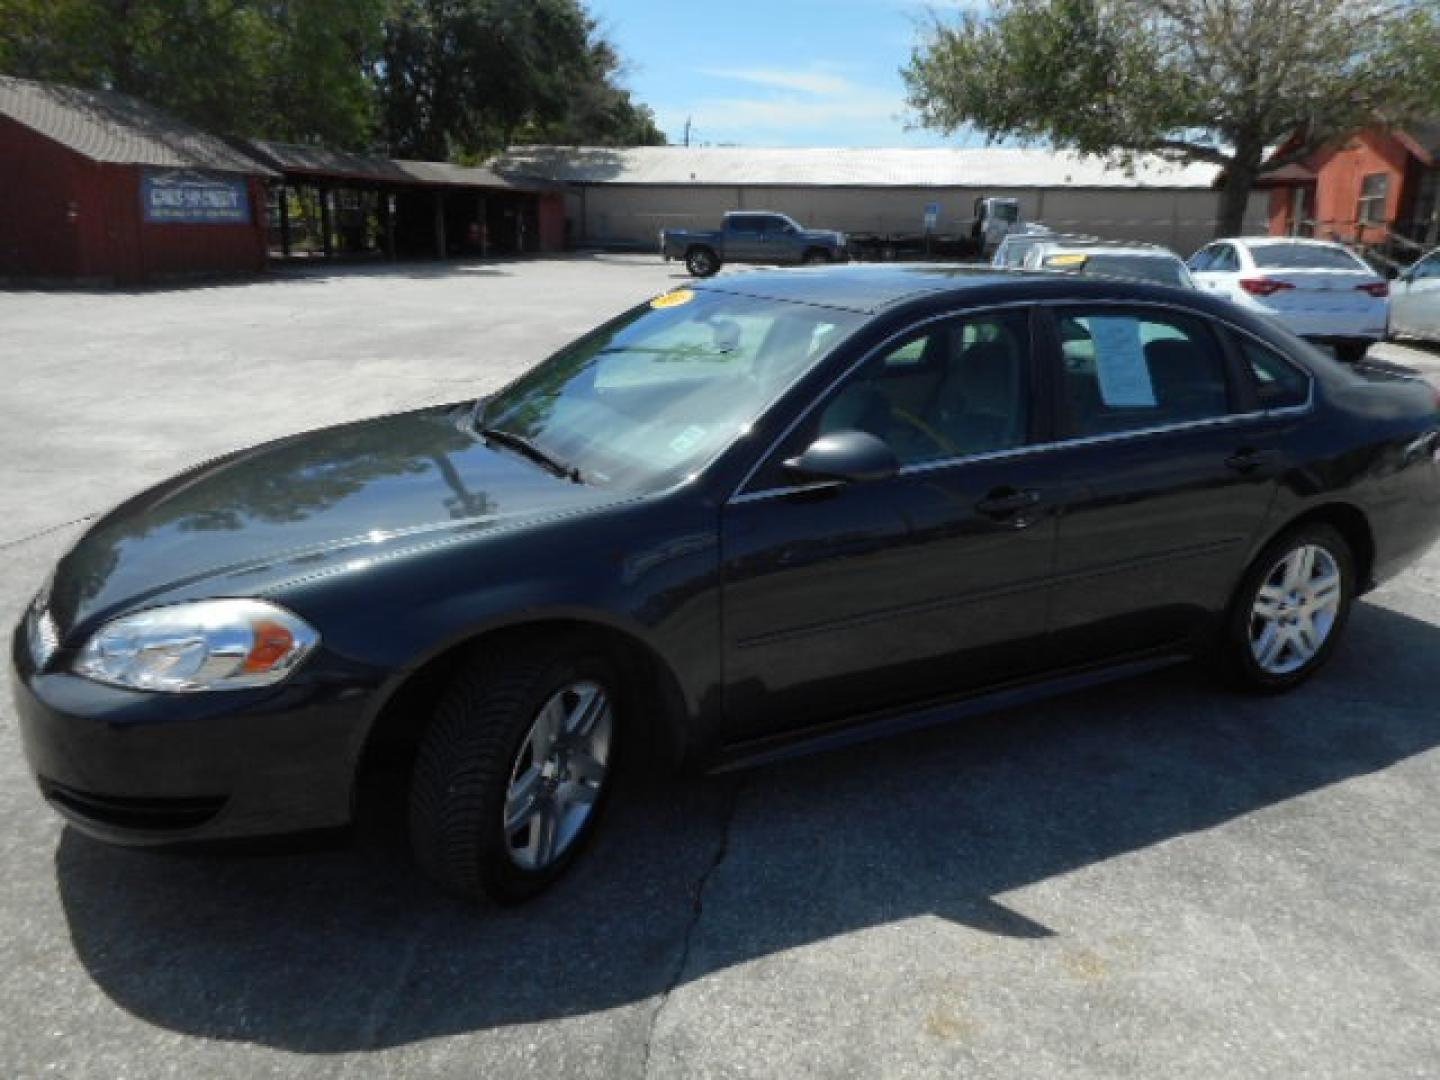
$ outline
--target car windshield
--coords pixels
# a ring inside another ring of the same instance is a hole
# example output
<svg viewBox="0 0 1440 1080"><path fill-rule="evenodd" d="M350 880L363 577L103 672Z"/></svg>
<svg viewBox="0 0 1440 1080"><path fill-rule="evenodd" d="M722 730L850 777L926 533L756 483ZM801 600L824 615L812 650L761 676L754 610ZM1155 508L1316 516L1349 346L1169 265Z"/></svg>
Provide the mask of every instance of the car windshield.
<svg viewBox="0 0 1440 1080"><path fill-rule="evenodd" d="M1178 259L1165 257L1125 254L1093 254L1086 259L1081 272L1087 275L1093 275L1133 279L1177 286L1186 285L1181 269L1181 264Z"/></svg>
<svg viewBox="0 0 1440 1080"><path fill-rule="evenodd" d="M1251 255L1258 268L1327 269L1358 271L1367 269L1357 258L1344 249L1304 244L1260 244L1251 248Z"/></svg>
<svg viewBox="0 0 1440 1080"><path fill-rule="evenodd" d="M681 289L634 309L555 354L486 402L477 423L481 429L520 439L564 470L576 470L582 482L644 491L661 489L699 470L740 434L806 371L863 322L863 315L823 307L717 292Z"/></svg>

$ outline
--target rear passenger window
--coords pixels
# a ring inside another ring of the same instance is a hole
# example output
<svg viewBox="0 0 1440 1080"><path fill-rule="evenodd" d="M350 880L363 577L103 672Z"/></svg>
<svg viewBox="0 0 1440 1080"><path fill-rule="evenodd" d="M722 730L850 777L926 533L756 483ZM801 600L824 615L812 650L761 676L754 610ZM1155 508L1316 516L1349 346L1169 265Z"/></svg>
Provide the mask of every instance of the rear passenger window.
<svg viewBox="0 0 1440 1080"><path fill-rule="evenodd" d="M1226 415L1230 410L1223 355L1212 333L1201 323L1183 316L1063 311L1058 320L1063 356L1062 394L1066 416L1066 433L1072 437L1103 435L1196 421Z"/></svg>
<svg viewBox="0 0 1440 1080"><path fill-rule="evenodd" d="M1241 353L1255 380L1258 402L1264 410L1299 406L1305 404L1309 395L1309 379L1305 374L1275 351L1248 338L1237 336Z"/></svg>

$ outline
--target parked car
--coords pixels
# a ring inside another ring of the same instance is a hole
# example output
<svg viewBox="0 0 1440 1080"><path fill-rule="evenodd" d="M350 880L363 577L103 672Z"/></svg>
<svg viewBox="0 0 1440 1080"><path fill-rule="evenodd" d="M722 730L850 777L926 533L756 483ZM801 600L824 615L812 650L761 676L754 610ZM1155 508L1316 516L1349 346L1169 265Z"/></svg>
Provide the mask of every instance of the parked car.
<svg viewBox="0 0 1440 1080"><path fill-rule="evenodd" d="M682 259L690 273L697 277L709 277L727 263L776 264L809 264L839 261L846 256L846 236L838 231L805 229L788 216L780 213L734 211L724 215L720 229L713 231L667 229L660 232L660 252L666 260Z"/></svg>
<svg viewBox="0 0 1440 1080"><path fill-rule="evenodd" d="M1303 338L1333 347L1339 360L1353 363L1363 358L1369 346L1385 337L1387 322L1389 285L1372 267L1339 243L1290 237L1253 237L1218 240L1195 253L1187 263L1197 287L1224 297L1244 307L1269 315Z"/></svg>
<svg viewBox="0 0 1440 1080"><path fill-rule="evenodd" d="M877 266L754 274L664 294L604 324L490 397L292 436L197 467L130 500L94 523L63 558L18 625L11 650L21 738L44 797L79 830L116 843L162 844L341 826L353 816L365 763L392 762L407 769L409 830L418 863L459 895L517 901L555 880L593 832L626 758L634 769L738 766L1021 702L1206 655L1237 685L1268 694L1312 677L1335 651L1354 598L1414 561L1440 534L1440 416L1433 387L1380 366L1341 367L1270 321L1199 293L1079 275Z"/></svg>
<svg viewBox="0 0 1440 1080"><path fill-rule="evenodd" d="M1171 251L1156 246L1097 242L1052 242L1033 245L1026 256L1025 268L1146 281L1183 288L1195 288L1194 283L1183 261Z"/></svg>
<svg viewBox="0 0 1440 1080"><path fill-rule="evenodd" d="M990 264L995 267L1020 268L1024 265L1025 257L1034 246L1047 240L1060 239L1061 235L1046 227L1038 224L1032 224L1023 231L1012 233L1003 238L995 250Z"/></svg>
<svg viewBox="0 0 1440 1080"><path fill-rule="evenodd" d="M1440 248L1427 254L1398 276L1392 284L1390 304L1389 327L1391 334L1425 339L1440 342Z"/></svg>

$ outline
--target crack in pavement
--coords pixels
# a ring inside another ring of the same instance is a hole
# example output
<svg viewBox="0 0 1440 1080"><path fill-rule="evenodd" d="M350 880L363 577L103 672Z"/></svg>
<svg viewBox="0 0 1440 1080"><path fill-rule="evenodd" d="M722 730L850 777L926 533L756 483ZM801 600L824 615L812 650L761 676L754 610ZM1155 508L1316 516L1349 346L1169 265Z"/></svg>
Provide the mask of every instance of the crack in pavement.
<svg viewBox="0 0 1440 1080"><path fill-rule="evenodd" d="M12 540L0 541L0 552L46 536L66 528L85 523L97 517L97 512L91 512L76 518L51 526Z"/></svg>
<svg viewBox="0 0 1440 1080"><path fill-rule="evenodd" d="M686 927L675 968L660 993L649 1020L645 1034L640 1076L647 1079L651 1074L653 1043L661 1016L687 968L694 938L704 911L704 899L707 888L728 855L732 831L736 814L741 784L736 780L729 788L722 819L719 841L709 863L696 882L690 919Z"/></svg>

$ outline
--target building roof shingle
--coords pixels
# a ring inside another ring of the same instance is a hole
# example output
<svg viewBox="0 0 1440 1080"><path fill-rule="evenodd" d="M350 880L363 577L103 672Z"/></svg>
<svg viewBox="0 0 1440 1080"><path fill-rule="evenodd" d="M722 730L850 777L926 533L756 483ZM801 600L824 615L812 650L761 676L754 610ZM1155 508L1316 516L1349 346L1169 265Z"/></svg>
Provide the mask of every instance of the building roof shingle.
<svg viewBox="0 0 1440 1080"><path fill-rule="evenodd" d="M1027 188L1032 187L1113 188L1209 188L1215 183L1220 169L1207 164L1178 164L1157 156L1142 157L1131 171L1096 157L1042 148L763 148L666 146L626 148L521 146L490 163L496 171L506 175L541 177L552 181L585 184L718 185Z"/></svg>
<svg viewBox="0 0 1440 1080"><path fill-rule="evenodd" d="M120 93L82 89L59 84L0 76L0 114L96 162L207 169L268 176L272 171L217 136L205 132L149 104Z"/></svg>

